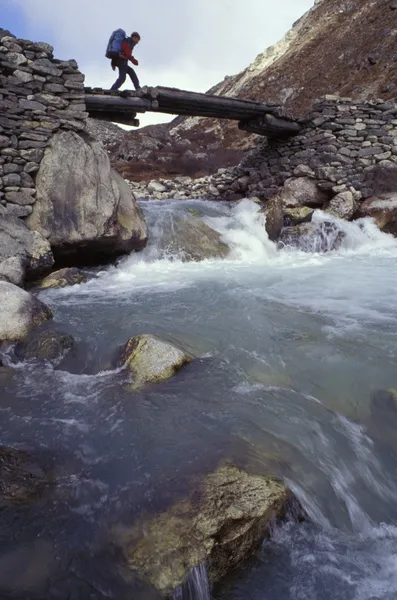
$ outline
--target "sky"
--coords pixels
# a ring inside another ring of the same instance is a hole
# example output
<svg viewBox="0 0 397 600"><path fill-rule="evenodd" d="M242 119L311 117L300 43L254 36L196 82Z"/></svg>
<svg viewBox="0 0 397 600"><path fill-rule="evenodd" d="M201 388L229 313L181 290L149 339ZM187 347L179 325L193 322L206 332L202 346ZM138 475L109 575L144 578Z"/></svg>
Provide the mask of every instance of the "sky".
<svg viewBox="0 0 397 600"><path fill-rule="evenodd" d="M29 0L0 0L0 26L9 30L18 37L47 42L55 47L55 57L63 59L75 58L81 70L86 74L86 86L110 88L116 77L104 55L109 37L113 30L122 27L128 34L135 30L141 34L141 41L134 53L140 64L136 69L142 85L161 85L204 92L228 75L234 75L249 65L257 55L278 41L288 30L297 19L313 6L314 0L139 0ZM139 116L141 125L169 120L169 116L148 114ZM124 87L132 87L126 83Z"/></svg>

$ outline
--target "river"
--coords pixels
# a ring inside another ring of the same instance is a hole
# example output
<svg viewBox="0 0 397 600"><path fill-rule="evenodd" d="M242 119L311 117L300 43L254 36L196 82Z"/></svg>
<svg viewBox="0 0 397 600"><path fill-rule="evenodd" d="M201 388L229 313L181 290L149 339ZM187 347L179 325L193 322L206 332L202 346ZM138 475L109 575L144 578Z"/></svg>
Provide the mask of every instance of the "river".
<svg viewBox="0 0 397 600"><path fill-rule="evenodd" d="M186 474L212 462L229 450L237 453L240 441L262 456L275 451L285 466L281 472L311 518L304 524L289 523L277 530L255 558L213 593L216 600L395 600L397 593L397 413L374 418L370 399L377 390L397 387L397 267L397 240L379 232L371 221L339 224L346 235L339 251L323 254L278 249L268 240L256 205L248 200L238 205L192 201L142 203L152 237L146 250L122 259L117 265L95 271L87 284L42 292L39 297L53 309L55 321L79 342L79 351L68 361L68 370L31 362L15 366L15 376L1 389L1 443L38 448L57 472L58 500L24 511L3 511L0 557L0 586L1 598L130 599L131 582L112 565L107 548L109 532L118 520L161 505L183 489ZM132 392L123 383L123 375L111 362L119 346L138 333L153 333L177 342L199 358L169 381ZM201 213L231 247L229 258L190 263L168 253L160 241L179 211ZM133 599L153 597L137 584ZM205 598L198 583L190 598ZM18 570L34 554L36 566ZM327 217L319 212L314 217L320 223Z"/></svg>

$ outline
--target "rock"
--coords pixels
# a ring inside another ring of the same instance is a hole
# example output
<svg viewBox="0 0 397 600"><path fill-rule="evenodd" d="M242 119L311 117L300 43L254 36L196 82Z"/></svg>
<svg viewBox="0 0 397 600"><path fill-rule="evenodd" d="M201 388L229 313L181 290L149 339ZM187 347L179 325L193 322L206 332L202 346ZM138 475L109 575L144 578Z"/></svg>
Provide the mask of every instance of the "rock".
<svg viewBox="0 0 397 600"><path fill-rule="evenodd" d="M52 322L46 322L34 329L34 330L25 341L18 342L15 347L15 353L16 357L22 360L36 359L39 360L56 360L63 357L67 352L73 348L75 343L73 337L67 334L59 332L54 327Z"/></svg>
<svg viewBox="0 0 397 600"><path fill-rule="evenodd" d="M0 220L0 273L4 275L7 280L16 285L22 285L25 275L31 277L39 276L51 267L54 261L48 241L43 238L38 232L31 232L21 220L17 218L7 217Z"/></svg>
<svg viewBox="0 0 397 600"><path fill-rule="evenodd" d="M291 178L286 181L280 193L284 208L295 208L301 206L320 207L328 200L328 196L324 191L319 189L315 181L307 177L301 177L297 178Z"/></svg>
<svg viewBox="0 0 397 600"><path fill-rule="evenodd" d="M86 275L78 269L74 267L67 268L61 269L52 273L43 279L40 283L40 288L44 289L51 288L66 287L66 286L84 283L87 281Z"/></svg>
<svg viewBox="0 0 397 600"><path fill-rule="evenodd" d="M152 335L140 335L130 339L122 349L119 361L119 366L126 366L130 372L132 376L134 384L138 387L147 383L155 383L170 378L185 365L193 360L193 356L184 351L183 349L169 342L164 341L157 337Z"/></svg>
<svg viewBox="0 0 397 600"><path fill-rule="evenodd" d="M322 253L338 249L340 246L344 237L344 233L332 222L315 223L311 222L284 228L280 237L280 247L282 248L286 246L296 248L305 252L318 252Z"/></svg>
<svg viewBox="0 0 397 600"><path fill-rule="evenodd" d="M167 190L166 186L165 186L159 182L155 181L150 181L147 187L147 188L150 193L162 193L167 191Z"/></svg>
<svg viewBox="0 0 397 600"><path fill-rule="evenodd" d="M265 216L266 218L265 228L269 238L269 240L274 241L278 240L284 224L283 211L282 200L279 196L275 196L275 197L268 201L265 206L261 211Z"/></svg>
<svg viewBox="0 0 397 600"><path fill-rule="evenodd" d="M215 258L223 258L227 257L230 251L229 247L221 240L221 235L206 224L203 220L198 217L187 215L181 215L180 218L173 218L172 228L164 232L162 239L158 241L158 246L169 254L177 254L182 261L198 261Z"/></svg>
<svg viewBox="0 0 397 600"><path fill-rule="evenodd" d="M290 221L294 225L310 221L315 210L306 206L301 207L284 209L284 214Z"/></svg>
<svg viewBox="0 0 397 600"><path fill-rule="evenodd" d="M352 219L354 214L356 210L356 205L352 191L345 191L339 193L331 199L331 200L326 211L338 217L343 219L348 220Z"/></svg>
<svg viewBox="0 0 397 600"><path fill-rule="evenodd" d="M209 564L209 577L212 584L217 582L251 556L258 548L264 537L271 535L271 527L275 519L282 519L293 499L291 492L279 481L272 477L261 475L252 475L231 464L223 464L202 479L190 497L172 506L167 510L125 534L125 543L128 566L152 584L165 598L185 582L191 569L205 563Z"/></svg>
<svg viewBox="0 0 397 600"><path fill-rule="evenodd" d="M57 258L71 260L81 264L93 263L135 250L142 249L147 242L147 229L142 211L137 205L128 186L120 176L111 169L108 156L100 143L83 137L72 131L57 132L52 138L37 173L36 183L37 193L33 211L26 221L29 228L38 231L49 240L52 249Z"/></svg>
<svg viewBox="0 0 397 600"><path fill-rule="evenodd" d="M397 420L397 389L388 389L386 390L379 390L372 394L370 406L372 416L380 415L383 418L389 419L390 418Z"/></svg>
<svg viewBox="0 0 397 600"><path fill-rule="evenodd" d="M294 169L293 173L294 177L307 177L312 178L316 177L314 172L309 166L304 164L300 164Z"/></svg>
<svg viewBox="0 0 397 600"><path fill-rule="evenodd" d="M371 197L363 201L359 207L358 211L355 216L358 218L367 217L372 217L376 222L381 231L392 234L397 237L397 194L393 193L382 194L382 197Z"/></svg>
<svg viewBox="0 0 397 600"><path fill-rule="evenodd" d="M30 457L28 453L3 446L0 446L0 506L4 506L18 504L26 504L32 502L43 492L45 487L48 483L46 475L40 466Z"/></svg>
<svg viewBox="0 0 397 600"><path fill-rule="evenodd" d="M32 207L28 205L23 206L10 203L6 203L6 215L10 217L14 217L21 218L29 216L32 212Z"/></svg>
<svg viewBox="0 0 397 600"><path fill-rule="evenodd" d="M50 309L31 294L6 281L0 281L0 296L2 301L2 305L0 315L0 341L16 341L25 340L32 330L41 323L53 317Z"/></svg>

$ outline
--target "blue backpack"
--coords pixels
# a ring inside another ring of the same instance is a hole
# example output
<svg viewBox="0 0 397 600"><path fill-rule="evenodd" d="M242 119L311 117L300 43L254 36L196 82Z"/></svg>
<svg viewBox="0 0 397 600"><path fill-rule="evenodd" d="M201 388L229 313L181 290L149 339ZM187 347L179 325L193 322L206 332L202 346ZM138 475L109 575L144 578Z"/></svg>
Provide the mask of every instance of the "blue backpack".
<svg viewBox="0 0 397 600"><path fill-rule="evenodd" d="M126 39L126 32L122 29L117 29L111 34L106 51L106 57L110 59L119 58L123 41Z"/></svg>

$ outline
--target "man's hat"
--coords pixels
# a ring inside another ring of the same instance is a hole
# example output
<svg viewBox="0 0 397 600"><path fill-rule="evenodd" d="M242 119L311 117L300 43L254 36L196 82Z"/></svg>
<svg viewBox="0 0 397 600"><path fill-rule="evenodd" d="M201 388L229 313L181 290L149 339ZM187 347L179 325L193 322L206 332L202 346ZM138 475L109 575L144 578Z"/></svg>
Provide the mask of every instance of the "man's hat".
<svg viewBox="0 0 397 600"><path fill-rule="evenodd" d="M131 37L139 37L137 38L141 39L141 37L139 33L135 31L135 33L134 31L131 35Z"/></svg>

